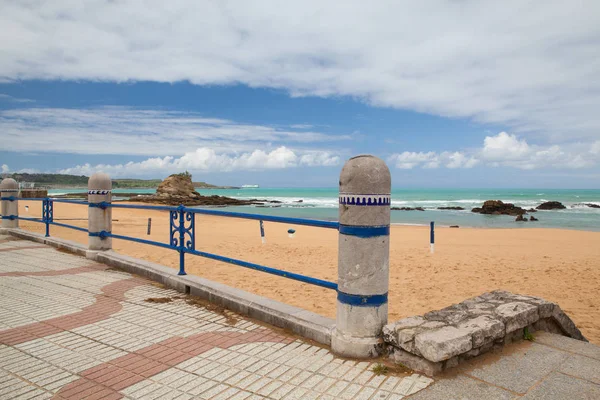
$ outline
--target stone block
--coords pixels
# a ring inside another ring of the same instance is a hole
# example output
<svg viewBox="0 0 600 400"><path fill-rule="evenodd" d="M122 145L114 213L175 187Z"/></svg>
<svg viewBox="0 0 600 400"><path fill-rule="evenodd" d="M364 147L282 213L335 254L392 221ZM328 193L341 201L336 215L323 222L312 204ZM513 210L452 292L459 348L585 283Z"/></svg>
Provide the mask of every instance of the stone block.
<svg viewBox="0 0 600 400"><path fill-rule="evenodd" d="M504 322L507 334L532 324L539 319L538 310L536 306L522 302L512 302L500 305L495 309L495 314Z"/></svg>
<svg viewBox="0 0 600 400"><path fill-rule="evenodd" d="M411 331L411 329L421 325L426 322L424 318L420 316L415 316L402 319L396 322L397 323L388 324L383 327L383 337L385 342L393 345L399 347L401 343L408 341L413 340L416 331ZM404 333L400 336L401 332L406 331L404 330L413 332L412 337L408 338L406 333Z"/></svg>
<svg viewBox="0 0 600 400"><path fill-rule="evenodd" d="M440 373L443 369L443 363L439 362L432 362L427 360L423 358L412 354L401 349L394 349L390 356L390 357L395 363L400 364L404 366L427 375L429 376L433 376Z"/></svg>
<svg viewBox="0 0 600 400"><path fill-rule="evenodd" d="M470 331L466 329L461 329L451 326L447 326L436 330L428 331L418 334L415 339L415 345L422 355L428 360L434 362L444 361L452 357L466 352L472 349L472 339Z"/></svg>
<svg viewBox="0 0 600 400"><path fill-rule="evenodd" d="M552 315L552 319L557 323L566 335L575 339L582 340L587 342L587 340L582 334L579 329L575 326L574 322L565 314L559 306L556 306Z"/></svg>
<svg viewBox="0 0 600 400"><path fill-rule="evenodd" d="M500 321L489 316L481 316L462 322L458 325L458 328L462 328L470 331L473 339L473 348L477 348L485 344L493 341L504 336L505 332L504 324Z"/></svg>

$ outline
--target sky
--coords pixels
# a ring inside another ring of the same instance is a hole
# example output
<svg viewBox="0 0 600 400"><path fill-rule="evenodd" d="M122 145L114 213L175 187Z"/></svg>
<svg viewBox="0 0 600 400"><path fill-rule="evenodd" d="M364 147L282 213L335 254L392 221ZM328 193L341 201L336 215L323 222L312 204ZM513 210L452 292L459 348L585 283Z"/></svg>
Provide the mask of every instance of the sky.
<svg viewBox="0 0 600 400"><path fill-rule="evenodd" d="M357 154L373 154L388 162L394 187L600 188L600 3L596 1L374 1L217 1L183 0L160 1L0 0L0 172L45 172L89 175L100 170L116 178L161 178L187 169L197 180L226 185L256 184L278 187L335 187L344 161Z"/></svg>

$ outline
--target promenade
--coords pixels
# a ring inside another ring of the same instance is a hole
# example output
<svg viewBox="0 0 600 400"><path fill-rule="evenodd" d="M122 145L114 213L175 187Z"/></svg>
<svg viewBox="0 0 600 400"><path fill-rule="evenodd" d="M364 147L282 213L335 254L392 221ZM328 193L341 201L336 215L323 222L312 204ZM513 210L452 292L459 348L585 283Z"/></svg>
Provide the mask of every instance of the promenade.
<svg viewBox="0 0 600 400"><path fill-rule="evenodd" d="M547 333L536 333L536 341L509 346L500 354L490 354L458 368L450 374L433 379L409 372L390 370L387 374L377 375L372 371L379 361L361 362L337 358L326 348L171 290L150 281L41 244L0 235L0 399L264 399L522 399L600 399L600 347Z"/></svg>

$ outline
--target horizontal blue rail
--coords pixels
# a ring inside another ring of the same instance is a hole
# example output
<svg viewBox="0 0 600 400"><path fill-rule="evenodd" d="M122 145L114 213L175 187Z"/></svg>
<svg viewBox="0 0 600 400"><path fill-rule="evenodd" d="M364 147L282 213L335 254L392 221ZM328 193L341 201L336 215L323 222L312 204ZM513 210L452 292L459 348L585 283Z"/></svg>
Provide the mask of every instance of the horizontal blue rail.
<svg viewBox="0 0 600 400"><path fill-rule="evenodd" d="M186 253L251 269L337 291L338 287L337 283L265 266L237 259L201 251L195 249L195 215L200 214L254 220L263 221L340 230L340 222L275 216L184 207L122 204L105 202L97 203L76 200L44 198L17 198L12 196L1 200L14 200L39 201L43 202L43 218L35 218L11 216L13 218L42 223L46 223L46 236L49 236L49 224L88 233L89 237L111 238L160 247L177 251L180 256L180 275L185 275L184 263L184 257ZM53 203L66 203L101 208L117 208L168 211L170 215L170 243L165 243L106 232L91 232L87 229L72 225L55 222L53 216Z"/></svg>
<svg viewBox="0 0 600 400"><path fill-rule="evenodd" d="M91 236L108 237L140 243L145 244L161 247L169 249L178 250L178 248L167 244L155 241L148 240L142 239L121 235L106 232L102 232L98 234L90 234Z"/></svg>
<svg viewBox="0 0 600 400"><path fill-rule="evenodd" d="M220 216L254 220L258 220L281 223L286 223L294 225L312 226L316 227L334 229L339 229L339 222L335 221L313 220L309 219L285 217L272 216L256 214L232 212L213 210L190 208L185 207L184 210L198 214Z"/></svg>
<svg viewBox="0 0 600 400"><path fill-rule="evenodd" d="M71 229L76 230L83 232L89 232L88 229L72 225L55 222L48 222L49 224L57 226Z"/></svg>
<svg viewBox="0 0 600 400"><path fill-rule="evenodd" d="M268 221L270 222L285 223L296 225L310 226L333 229L338 229L340 224L336 221L317 220L298 218L272 216L257 214L233 212L226 211L202 209L198 208L183 207L183 211L198 214L220 216L244 219ZM102 206L114 208L146 209L150 210L173 211L178 211L182 208L173 206L159 206L137 205L132 205L109 203L99 203L96 205L100 207Z"/></svg>
<svg viewBox="0 0 600 400"><path fill-rule="evenodd" d="M223 256L221 256L205 252L194 250L185 249L184 252L207 258L228 263L256 270L283 277L322 287L329 289L337 290L338 286L336 283L331 282L298 274L264 266L244 261Z"/></svg>

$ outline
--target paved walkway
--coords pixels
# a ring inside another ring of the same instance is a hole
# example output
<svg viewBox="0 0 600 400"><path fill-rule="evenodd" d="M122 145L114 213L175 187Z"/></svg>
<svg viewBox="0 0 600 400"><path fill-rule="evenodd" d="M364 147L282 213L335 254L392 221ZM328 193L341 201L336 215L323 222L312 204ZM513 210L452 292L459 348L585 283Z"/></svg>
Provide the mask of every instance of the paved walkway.
<svg viewBox="0 0 600 400"><path fill-rule="evenodd" d="M600 347L551 334L537 333L535 343L526 342L510 346L502 353L490 354L435 380L417 374L375 375L372 371L374 363L358 362L336 358L328 350L167 289L151 282L49 247L0 235L0 399L191 399L389 399L600 399Z"/></svg>
<svg viewBox="0 0 600 400"><path fill-rule="evenodd" d="M42 245L0 236L0 399L117 399L121 398L142 399L318 399L400 399L429 385L433 380L420 375L378 376L371 371L375 364L337 359L326 349L258 324L226 311L185 298L175 291L163 289L154 283Z"/></svg>

